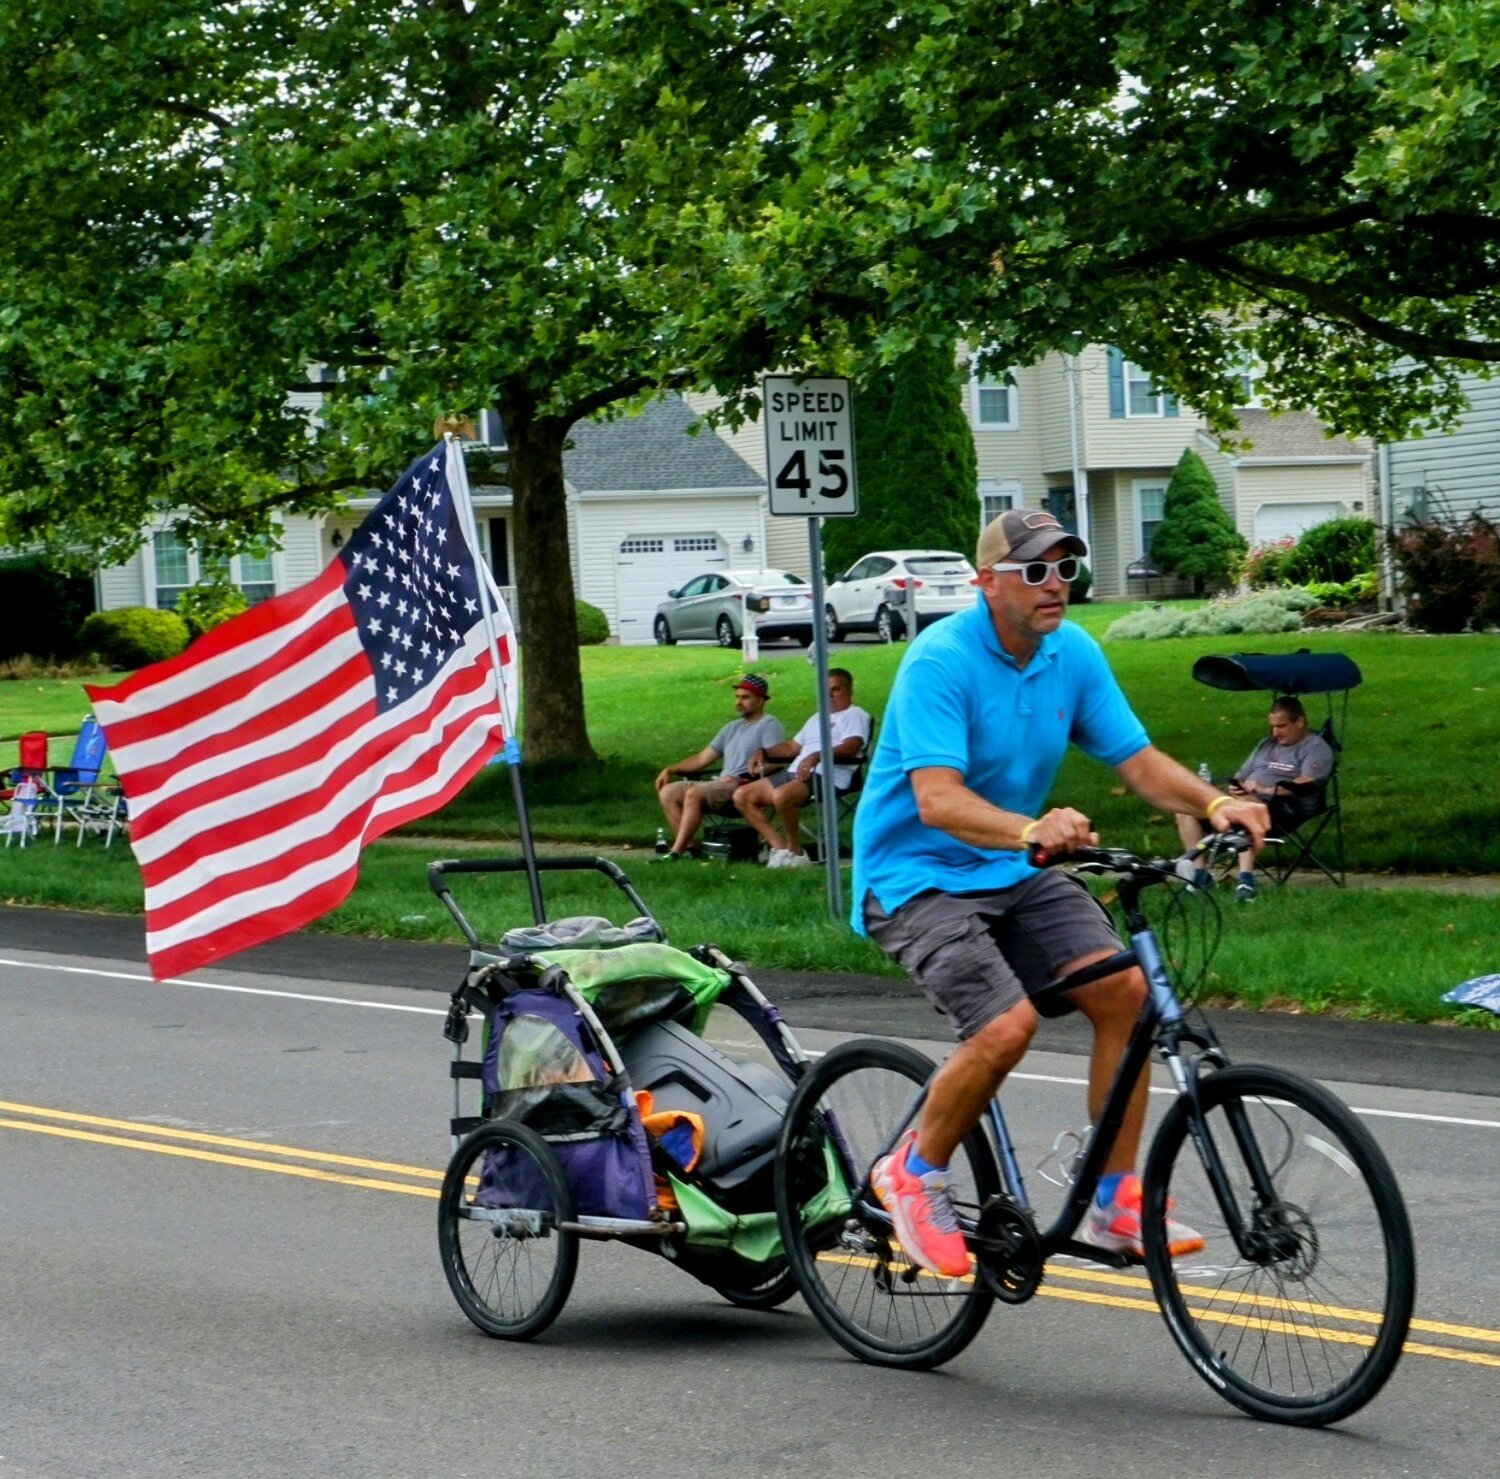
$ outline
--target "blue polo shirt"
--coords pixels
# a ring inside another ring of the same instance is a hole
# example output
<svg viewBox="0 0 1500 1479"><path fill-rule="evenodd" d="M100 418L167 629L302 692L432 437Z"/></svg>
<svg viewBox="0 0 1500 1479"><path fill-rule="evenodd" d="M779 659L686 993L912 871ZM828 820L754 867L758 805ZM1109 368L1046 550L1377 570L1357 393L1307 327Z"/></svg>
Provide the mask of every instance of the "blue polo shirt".
<svg viewBox="0 0 1500 1479"><path fill-rule="evenodd" d="M932 626L913 642L898 672L855 822L852 923L863 935L863 902L869 890L889 914L921 892L968 893L1010 887L1034 873L1021 850L982 850L926 825L920 819L909 772L931 766L958 770L966 786L1000 808L1033 817L1041 815L1070 740L1106 765L1118 765L1150 744L1146 731L1128 704L1096 640L1066 620L1046 637L1023 669L1001 648L987 604L982 598L971 608Z"/></svg>

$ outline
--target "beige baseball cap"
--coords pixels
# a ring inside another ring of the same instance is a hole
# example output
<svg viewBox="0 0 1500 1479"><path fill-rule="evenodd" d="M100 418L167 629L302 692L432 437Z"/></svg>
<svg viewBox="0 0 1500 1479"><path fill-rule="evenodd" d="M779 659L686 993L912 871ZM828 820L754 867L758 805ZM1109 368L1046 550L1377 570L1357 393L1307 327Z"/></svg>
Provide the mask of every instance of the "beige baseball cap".
<svg viewBox="0 0 1500 1479"><path fill-rule="evenodd" d="M1008 510L991 521L982 532L978 543L976 564L980 568L1003 562L1020 563L1036 559L1060 545L1071 553L1087 559L1089 553L1088 546L1082 538L1067 531L1054 515L1041 510L1021 508Z"/></svg>

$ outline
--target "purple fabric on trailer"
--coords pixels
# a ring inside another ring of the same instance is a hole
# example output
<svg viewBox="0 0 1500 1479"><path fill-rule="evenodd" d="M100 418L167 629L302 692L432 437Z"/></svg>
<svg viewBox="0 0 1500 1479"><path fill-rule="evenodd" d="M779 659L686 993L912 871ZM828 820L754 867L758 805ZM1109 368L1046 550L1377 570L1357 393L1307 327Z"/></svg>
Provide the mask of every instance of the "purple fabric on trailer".
<svg viewBox="0 0 1500 1479"><path fill-rule="evenodd" d="M549 992L530 990L512 994L497 1006L483 1061L482 1081L487 1099L512 1086L498 1083L498 1059L507 1027L518 1017L540 1018L554 1027L579 1050L595 1081L590 1090L602 1102L624 1104L624 1127L619 1133L591 1134L574 1140L549 1133L546 1137L562 1165L579 1214L644 1219L657 1204L646 1135L633 1102L623 1096L623 1087L610 1085L611 1072L570 1002ZM530 1158L513 1151L495 1151L485 1158L477 1200L480 1206L552 1209L552 1198ZM574 1093L582 1086L575 1083L568 1086Z"/></svg>

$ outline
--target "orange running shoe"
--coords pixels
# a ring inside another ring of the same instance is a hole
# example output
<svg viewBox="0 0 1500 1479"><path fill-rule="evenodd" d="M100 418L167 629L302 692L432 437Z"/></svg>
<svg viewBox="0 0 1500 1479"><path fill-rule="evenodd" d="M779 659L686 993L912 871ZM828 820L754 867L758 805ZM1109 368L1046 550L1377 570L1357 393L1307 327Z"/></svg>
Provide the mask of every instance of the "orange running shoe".
<svg viewBox="0 0 1500 1479"><path fill-rule="evenodd" d="M914 1262L944 1277L957 1278L970 1272L969 1254L950 1199L948 1178L941 1170L918 1176L907 1167L906 1156L916 1140L915 1130L906 1132L891 1154L877 1162L872 1172L872 1184L878 1200L890 1215L901 1246Z"/></svg>
<svg viewBox="0 0 1500 1479"><path fill-rule="evenodd" d="M1141 1224L1142 1191L1139 1177L1134 1172L1121 1176L1111 1203L1101 1208L1095 1199L1080 1234L1081 1241L1106 1250L1126 1253L1138 1259L1144 1258ZM1174 1258L1201 1251L1205 1245L1202 1236L1191 1228L1168 1217L1167 1228L1170 1255Z"/></svg>

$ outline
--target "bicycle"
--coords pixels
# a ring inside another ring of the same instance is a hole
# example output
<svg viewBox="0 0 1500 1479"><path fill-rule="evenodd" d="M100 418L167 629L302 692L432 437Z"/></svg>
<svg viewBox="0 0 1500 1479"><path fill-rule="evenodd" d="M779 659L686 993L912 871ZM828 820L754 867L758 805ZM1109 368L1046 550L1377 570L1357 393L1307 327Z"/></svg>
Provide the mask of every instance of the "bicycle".
<svg viewBox="0 0 1500 1479"><path fill-rule="evenodd" d="M952 1195L974 1263L969 1276L951 1281L914 1265L894 1239L891 1221L870 1189L870 1168L918 1117L936 1064L913 1048L889 1040L854 1040L831 1050L805 1075L791 1099L779 1138L774 1187L782 1237L799 1289L822 1326L844 1349L872 1364L927 1370L957 1355L976 1337L995 1301L1022 1304L1038 1291L1048 1259L1061 1253L1122 1269L1136 1260L1076 1240L1137 1077L1154 1051L1169 1070L1177 1096L1155 1134L1142 1176L1144 1267L1173 1339L1202 1378L1222 1396L1254 1417L1316 1427L1355 1413L1380 1390L1398 1364L1414 1304L1415 1261L1408 1216L1394 1175L1371 1135L1346 1107L1323 1087L1275 1067L1232 1065L1206 1021L1188 1021L1187 1010L1217 945L1219 915L1211 896L1178 878L1172 863L1116 849L1087 848L1060 860L1032 852L1037 865L1067 861L1081 872L1116 875L1129 947L1048 985L1044 994L1066 991L1139 964L1148 984L1147 999L1097 1120L1074 1155L1066 1199L1050 1228L1039 1230L998 1096L952 1158ZM1167 953L1142 908L1141 895L1157 885L1168 886L1165 935L1183 923L1179 964L1188 1007L1173 986ZM1166 1245L1167 1209L1206 1239L1203 1251L1174 1264ZM1235 849L1234 833L1201 844L1209 858ZM821 1193L825 1215L811 1221L805 1207Z"/></svg>

